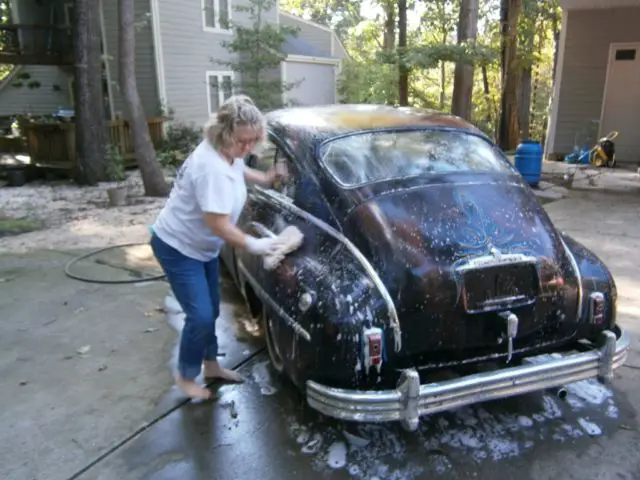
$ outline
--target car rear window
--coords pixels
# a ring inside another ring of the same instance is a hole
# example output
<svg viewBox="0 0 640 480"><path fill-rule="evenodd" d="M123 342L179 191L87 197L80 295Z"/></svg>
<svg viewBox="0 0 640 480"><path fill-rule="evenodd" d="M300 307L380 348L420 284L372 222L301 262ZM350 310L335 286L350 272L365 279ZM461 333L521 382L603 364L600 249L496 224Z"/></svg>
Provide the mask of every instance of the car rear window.
<svg viewBox="0 0 640 480"><path fill-rule="evenodd" d="M511 172L510 168L493 145L480 137L470 133L444 130L407 130L399 131L364 132L332 140L322 146L320 153L321 160L326 169L343 185L354 186L377 181L438 173L457 172Z"/></svg>

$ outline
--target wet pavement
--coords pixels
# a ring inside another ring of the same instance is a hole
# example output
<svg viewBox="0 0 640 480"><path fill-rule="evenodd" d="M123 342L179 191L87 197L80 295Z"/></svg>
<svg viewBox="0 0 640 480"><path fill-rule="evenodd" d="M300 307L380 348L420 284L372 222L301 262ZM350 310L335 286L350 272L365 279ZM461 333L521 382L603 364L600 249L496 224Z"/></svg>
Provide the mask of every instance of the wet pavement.
<svg viewBox="0 0 640 480"><path fill-rule="evenodd" d="M397 424L376 425L339 422L316 413L307 406L303 396L285 379L279 378L271 368L264 348L257 347L245 356L235 357L236 364L247 380L245 384L217 386L217 401L182 404L100 461L73 477L84 480L147 479L285 479L312 478L390 480L448 478L589 479L640 479L640 437L634 406L640 398L637 353L633 352L627 367L618 372L614 389L604 386L593 380L568 385L569 395L562 401L552 392L541 392L467 407L422 419L417 433L406 432ZM628 286L625 281L630 265L620 262L617 256L608 260L621 277L623 305L621 318L629 324L637 346L638 319L624 314L634 303L626 295ZM227 279L225 299L233 295L233 287Z"/></svg>
<svg viewBox="0 0 640 480"><path fill-rule="evenodd" d="M322 417L306 407L303 399L288 382L277 379L269 367L265 354L253 358L239 369L248 379L247 384L222 386L218 390L218 400L211 403L190 403L163 419L108 458L76 478L101 480L130 479L273 479L318 478L353 479L492 478L531 478L533 464L550 461L563 452L570 452L572 456L584 455L599 439L617 435L627 437L629 447L639 445L635 422L628 424L633 412L625 399L595 382L582 382L570 386L570 394L564 402L549 393L534 394L436 415L422 421L418 433L405 432L398 425L346 424ZM610 458L605 464L607 477L589 476L581 478L636 478L638 454L629 452L632 458ZM556 469L543 468L537 478L552 478Z"/></svg>
<svg viewBox="0 0 640 480"><path fill-rule="evenodd" d="M145 404L136 399L136 379L127 377L120 393L105 387L99 393L112 392L101 405L95 398L73 400L67 395L33 404L21 409L4 410L3 423L10 412L24 416L10 430L2 429L6 440L0 442L0 478L61 480L268 479L346 479L389 480L478 478L483 479L640 479L640 435L635 411L640 402L640 299L636 298L640 240L640 200L590 196L578 201L570 199L548 205L552 220L602 256L616 276L620 293L619 320L632 335L632 351L626 366L619 371L612 389L590 380L570 385L568 397L562 401L551 392L541 392L463 408L422 419L417 433L404 432L399 425L346 424L322 416L307 407L303 396L285 379L278 378L270 367L259 331L253 328L238 292L227 278L223 283L222 317L218 329L224 365L240 370L247 380L243 385L218 385L216 402L187 402L171 384L166 361L175 356L176 330L180 328L179 314L156 320L158 345L153 345L149 333L136 340L138 357L125 358L130 362L140 362L139 396L146 396ZM82 294L85 307L108 303L117 292L125 306L141 312L161 302L168 288L161 281L138 288L66 285L68 301L77 301ZM142 323L127 327L132 321L124 308L111 315L123 315L123 319L110 319L130 335L142 333ZM93 373L84 369L81 383L101 388ZM63 409L66 416L42 408L52 403ZM10 346L2 329L0 343L6 354ZM52 284L57 274L41 278L42 285ZM39 430L21 431L29 423L39 423ZM85 442L82 454L76 452L78 437ZM16 460L21 452L29 457L22 466ZM145 377L156 374L157 385ZM91 342L80 338L73 345ZM40 329L50 320L42 318ZM52 340L45 334L40 342Z"/></svg>

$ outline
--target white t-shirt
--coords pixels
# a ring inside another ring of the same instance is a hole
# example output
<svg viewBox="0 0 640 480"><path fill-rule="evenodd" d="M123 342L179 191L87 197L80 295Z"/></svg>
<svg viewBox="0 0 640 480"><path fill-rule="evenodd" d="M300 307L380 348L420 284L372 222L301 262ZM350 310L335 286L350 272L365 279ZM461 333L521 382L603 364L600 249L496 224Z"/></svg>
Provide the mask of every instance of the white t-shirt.
<svg viewBox="0 0 640 480"><path fill-rule="evenodd" d="M231 166L207 141L203 140L178 170L174 184L168 200L158 217L153 228L160 239L187 256L202 261L209 261L217 256L224 241L213 234L205 222L203 216L205 212L230 215L232 223L236 223L246 201L247 193L244 177L244 159L236 158Z"/></svg>

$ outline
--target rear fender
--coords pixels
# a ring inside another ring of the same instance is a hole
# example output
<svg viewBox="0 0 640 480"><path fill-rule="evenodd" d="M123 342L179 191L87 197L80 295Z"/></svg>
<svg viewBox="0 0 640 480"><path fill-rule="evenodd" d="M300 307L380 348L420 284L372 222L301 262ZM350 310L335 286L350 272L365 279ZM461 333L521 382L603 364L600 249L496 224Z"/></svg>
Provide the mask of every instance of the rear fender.
<svg viewBox="0 0 640 480"><path fill-rule="evenodd" d="M564 241L574 258L580 274L582 290L582 299L580 324L585 334L591 335L597 331L613 328L616 324L617 306L617 288L613 277L609 269L596 254L568 235L563 235ZM605 321L601 328L593 329L590 323L589 311L590 295L595 292L600 292L604 294L605 300Z"/></svg>
<svg viewBox="0 0 640 480"><path fill-rule="evenodd" d="M270 281L275 285L262 285L265 291L271 290L274 296L280 299L277 306L271 305L273 315L288 317L287 326L280 322L276 340L287 353L288 370L296 376L352 381L361 366L361 335L363 328L373 326L384 330L384 352L392 352L400 349L400 331L395 308L385 287L369 263L347 238L327 224L297 207L276 192L256 188L256 200L272 211L269 217L273 218L272 233L278 233L288 225L296 225L304 235L302 247L287 256L273 272L264 272L263 283ZM295 334L295 327L309 333L308 341Z"/></svg>

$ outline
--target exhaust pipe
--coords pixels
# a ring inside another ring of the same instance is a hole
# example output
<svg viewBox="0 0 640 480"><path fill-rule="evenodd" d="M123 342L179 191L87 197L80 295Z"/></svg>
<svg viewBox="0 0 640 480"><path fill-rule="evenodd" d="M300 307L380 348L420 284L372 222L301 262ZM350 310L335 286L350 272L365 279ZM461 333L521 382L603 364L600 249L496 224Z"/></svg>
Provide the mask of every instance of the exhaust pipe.
<svg viewBox="0 0 640 480"><path fill-rule="evenodd" d="M563 386L559 386L561 387L555 387L549 390L555 395L555 396L562 400L566 399L568 392L567 388Z"/></svg>

